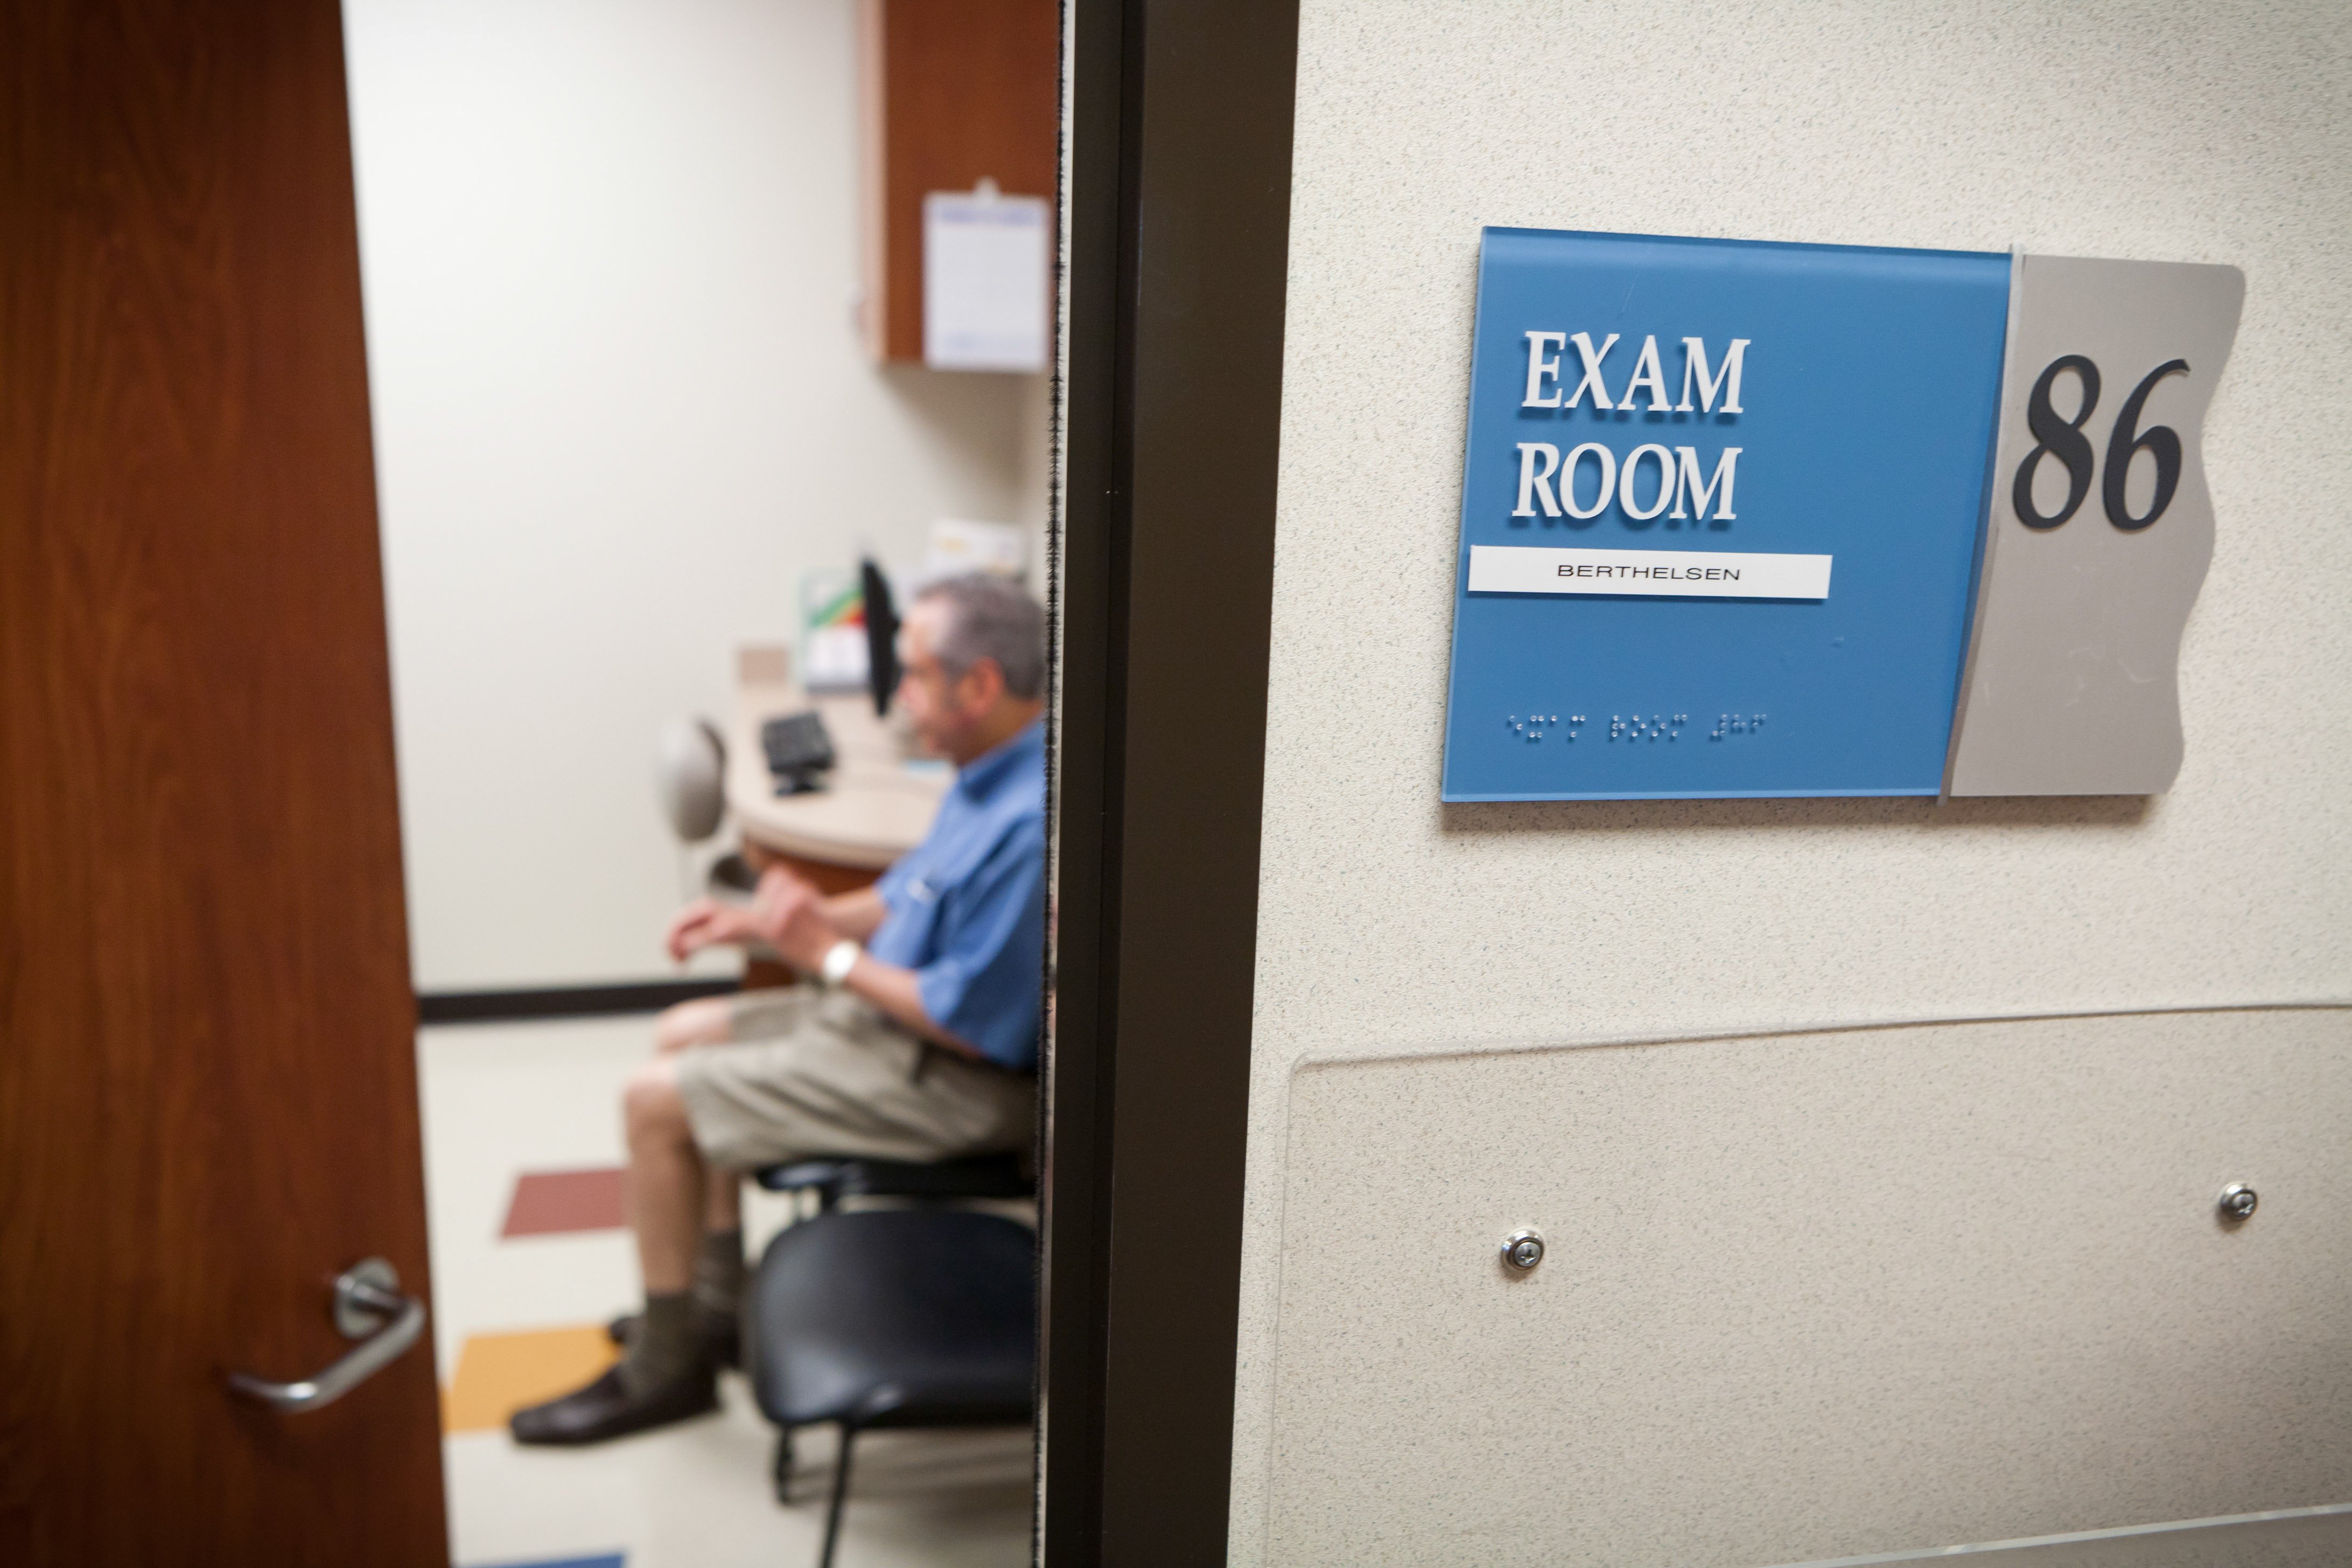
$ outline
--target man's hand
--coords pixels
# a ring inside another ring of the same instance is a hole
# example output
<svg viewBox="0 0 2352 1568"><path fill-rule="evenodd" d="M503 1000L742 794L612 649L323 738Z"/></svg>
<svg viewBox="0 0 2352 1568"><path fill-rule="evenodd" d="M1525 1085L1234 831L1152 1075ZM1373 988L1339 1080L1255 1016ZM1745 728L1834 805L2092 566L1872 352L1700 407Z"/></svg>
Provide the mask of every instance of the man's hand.
<svg viewBox="0 0 2352 1568"><path fill-rule="evenodd" d="M814 974L820 969L825 953L845 934L828 919L824 898L811 886L780 867L763 873L751 906L742 908L706 898L694 900L675 918L665 941L668 952L677 962L708 946L764 942L796 968Z"/></svg>
<svg viewBox="0 0 2352 1568"><path fill-rule="evenodd" d="M674 919L664 942L672 960L682 963L694 952L709 946L730 943L739 944L754 938L745 910L705 897L693 900Z"/></svg>
<svg viewBox="0 0 2352 1568"><path fill-rule="evenodd" d="M824 900L814 887L780 867L763 872L750 912L751 923L758 935L796 968L807 973L818 973L826 953L844 935L827 917Z"/></svg>
<svg viewBox="0 0 2352 1568"><path fill-rule="evenodd" d="M702 947L721 943L764 942L803 973L820 973L825 953L845 936L862 941L879 926L887 910L871 888L825 900L814 888L781 868L771 868L762 877L748 909L700 899L680 912L672 924L667 945L678 961ZM931 1018L923 1002L915 972L863 955L845 977L845 986L923 1037L977 1060L980 1050Z"/></svg>

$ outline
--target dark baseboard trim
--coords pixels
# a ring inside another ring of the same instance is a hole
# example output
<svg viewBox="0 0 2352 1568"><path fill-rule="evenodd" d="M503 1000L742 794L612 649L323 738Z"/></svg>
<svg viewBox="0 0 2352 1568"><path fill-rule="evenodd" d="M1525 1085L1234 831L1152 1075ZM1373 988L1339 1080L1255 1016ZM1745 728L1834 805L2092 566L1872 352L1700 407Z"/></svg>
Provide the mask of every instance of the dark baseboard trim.
<svg viewBox="0 0 2352 1568"><path fill-rule="evenodd" d="M656 1013L679 1002L730 994L740 988L735 979L715 978L625 983L563 987L467 992L420 993L417 997L419 1025L439 1025L646 1014Z"/></svg>

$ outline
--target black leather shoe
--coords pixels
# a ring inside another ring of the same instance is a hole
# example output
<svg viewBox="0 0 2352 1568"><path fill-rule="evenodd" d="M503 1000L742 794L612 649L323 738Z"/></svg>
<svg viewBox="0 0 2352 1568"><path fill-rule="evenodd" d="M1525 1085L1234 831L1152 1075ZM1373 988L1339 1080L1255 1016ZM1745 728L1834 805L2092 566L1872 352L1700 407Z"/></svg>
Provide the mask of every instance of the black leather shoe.
<svg viewBox="0 0 2352 1568"><path fill-rule="evenodd" d="M740 1321L705 1312L697 1313L705 1352L719 1366L735 1371L741 1366ZM644 1320L641 1311L617 1316L606 1324L606 1334L613 1344L625 1352L632 1343Z"/></svg>
<svg viewBox="0 0 2352 1568"><path fill-rule="evenodd" d="M509 1425L516 1442L528 1445L581 1445L595 1443L700 1415L718 1407L714 1375L706 1368L667 1386L633 1397L623 1384L620 1366L616 1365L585 1387L554 1400L515 1413Z"/></svg>

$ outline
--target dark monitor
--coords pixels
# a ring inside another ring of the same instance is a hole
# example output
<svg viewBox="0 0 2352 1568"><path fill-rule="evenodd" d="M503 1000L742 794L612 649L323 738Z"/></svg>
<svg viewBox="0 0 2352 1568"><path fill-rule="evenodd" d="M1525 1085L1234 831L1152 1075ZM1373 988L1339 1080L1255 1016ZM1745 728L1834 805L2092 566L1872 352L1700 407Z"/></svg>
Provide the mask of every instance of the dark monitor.
<svg viewBox="0 0 2352 1568"><path fill-rule="evenodd" d="M869 689L877 718L885 716L900 675L895 642L899 625L887 580L871 557L861 561L861 584L864 622L869 658Z"/></svg>

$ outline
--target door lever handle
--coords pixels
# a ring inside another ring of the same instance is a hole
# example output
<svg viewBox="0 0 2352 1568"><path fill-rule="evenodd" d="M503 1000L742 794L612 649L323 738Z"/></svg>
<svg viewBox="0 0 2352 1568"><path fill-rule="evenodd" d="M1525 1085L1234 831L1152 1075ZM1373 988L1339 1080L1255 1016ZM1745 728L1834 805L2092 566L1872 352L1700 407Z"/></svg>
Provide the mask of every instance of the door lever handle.
<svg viewBox="0 0 2352 1568"><path fill-rule="evenodd" d="M315 1410L330 1405L401 1355L419 1338L426 1321L427 1310L422 1300L399 1293L397 1273L384 1258L371 1258L345 1271L334 1281L333 1315L337 1328L346 1338L362 1341L356 1347L312 1378L289 1383L271 1382L240 1371L227 1374L233 1391L288 1413Z"/></svg>

